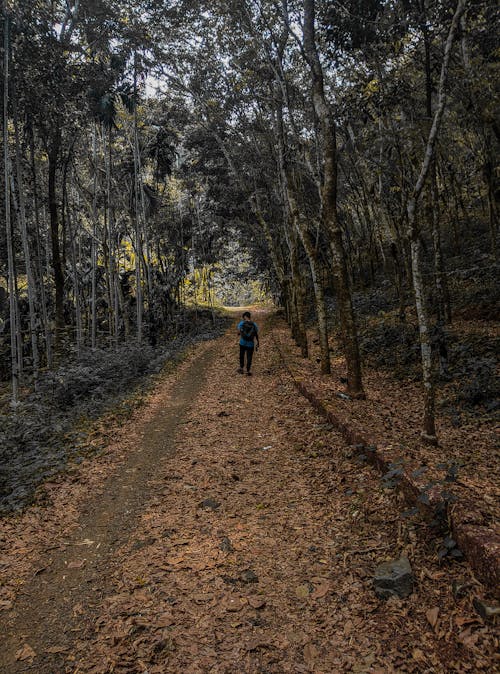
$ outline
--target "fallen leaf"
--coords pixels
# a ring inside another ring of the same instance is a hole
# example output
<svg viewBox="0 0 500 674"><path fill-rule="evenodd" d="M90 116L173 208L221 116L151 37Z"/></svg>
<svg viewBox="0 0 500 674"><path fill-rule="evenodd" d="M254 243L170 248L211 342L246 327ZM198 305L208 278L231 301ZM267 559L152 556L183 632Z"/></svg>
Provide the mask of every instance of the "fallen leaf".
<svg viewBox="0 0 500 674"><path fill-rule="evenodd" d="M426 611L426 616L429 623L433 629L435 628L438 620L439 610L438 606L433 608Z"/></svg>
<svg viewBox="0 0 500 674"><path fill-rule="evenodd" d="M171 565L177 565L182 563L185 562L185 556L181 555L177 555L172 557L167 560L167 563Z"/></svg>
<svg viewBox="0 0 500 674"><path fill-rule="evenodd" d="M319 653L318 649L311 643L307 643L304 647L303 652L303 656L306 663L310 668L314 667L315 662L318 657Z"/></svg>
<svg viewBox="0 0 500 674"><path fill-rule="evenodd" d="M297 597L297 598L302 599L309 597L310 593L310 589L309 585L306 584L298 586L295 590L295 593Z"/></svg>
<svg viewBox="0 0 500 674"><path fill-rule="evenodd" d="M22 661L35 658L36 657L36 653L33 649L29 644L25 643L22 648L17 651L15 655L15 660Z"/></svg>
<svg viewBox="0 0 500 674"><path fill-rule="evenodd" d="M45 653L56 654L64 653L68 651L70 647L56 646L52 646L54 647L49 647L45 649Z"/></svg>
<svg viewBox="0 0 500 674"><path fill-rule="evenodd" d="M165 628L175 624L175 620L173 619L172 615L168 613L164 613L157 617L155 621L155 627L158 628Z"/></svg>
<svg viewBox="0 0 500 674"><path fill-rule="evenodd" d="M69 562L67 566L70 569L82 569L85 565L85 560L77 560L75 561Z"/></svg>
<svg viewBox="0 0 500 674"><path fill-rule="evenodd" d="M412 653L412 656L414 660L422 662L426 662L426 658L422 650L417 648L415 648Z"/></svg>
<svg viewBox="0 0 500 674"><path fill-rule="evenodd" d="M13 605L12 601L2 600L0 602L0 610L9 610L11 609Z"/></svg>
<svg viewBox="0 0 500 674"><path fill-rule="evenodd" d="M323 582L314 589L310 596L311 596L312 599L318 599L323 597L329 592L330 588L330 583L328 582Z"/></svg>
<svg viewBox="0 0 500 674"><path fill-rule="evenodd" d="M476 617L458 616L455 617L455 622L457 626L458 627L462 627L466 625L479 623L479 621Z"/></svg>
<svg viewBox="0 0 500 674"><path fill-rule="evenodd" d="M421 572L421 578L426 577L430 579L431 580L438 580L444 577L446 573L440 571L436 572L432 572L428 570L428 569L424 567Z"/></svg>
<svg viewBox="0 0 500 674"><path fill-rule="evenodd" d="M477 642L481 635L477 632L473 633L472 632L470 627L458 634L458 640L464 644L468 649L472 649L476 646Z"/></svg>

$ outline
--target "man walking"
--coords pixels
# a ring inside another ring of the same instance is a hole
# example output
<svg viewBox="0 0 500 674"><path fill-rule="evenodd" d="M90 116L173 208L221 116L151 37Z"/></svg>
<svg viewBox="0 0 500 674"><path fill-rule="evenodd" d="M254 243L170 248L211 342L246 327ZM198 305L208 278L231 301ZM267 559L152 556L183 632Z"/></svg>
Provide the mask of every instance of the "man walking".
<svg viewBox="0 0 500 674"><path fill-rule="evenodd" d="M245 354L246 356L246 371L248 376L252 376L251 368L254 350L254 348L259 348L259 338L257 325L252 321L250 312L247 311L242 314L242 319L238 324L237 330L240 337L240 366L237 373L244 374L245 362ZM256 340L256 347L254 344L254 340Z"/></svg>

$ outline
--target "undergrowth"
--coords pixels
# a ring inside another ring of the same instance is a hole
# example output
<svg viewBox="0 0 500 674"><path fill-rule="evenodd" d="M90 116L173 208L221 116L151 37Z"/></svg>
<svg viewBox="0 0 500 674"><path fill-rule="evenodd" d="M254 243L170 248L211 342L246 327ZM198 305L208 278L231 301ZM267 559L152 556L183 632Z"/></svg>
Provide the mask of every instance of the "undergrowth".
<svg viewBox="0 0 500 674"><path fill-rule="evenodd" d="M219 316L214 327L208 319L189 324L189 332L163 345L155 347L135 342L123 344L114 349L86 350L79 358L41 376L36 392L27 393L14 411L5 405L0 411L0 513L21 508L29 502L38 484L63 468L70 459L77 460L86 446L86 422L95 419L113 407L119 408L127 414L141 401L140 391L146 389L151 375L158 374L166 364L174 362L190 344L220 335L227 326L227 319Z"/></svg>

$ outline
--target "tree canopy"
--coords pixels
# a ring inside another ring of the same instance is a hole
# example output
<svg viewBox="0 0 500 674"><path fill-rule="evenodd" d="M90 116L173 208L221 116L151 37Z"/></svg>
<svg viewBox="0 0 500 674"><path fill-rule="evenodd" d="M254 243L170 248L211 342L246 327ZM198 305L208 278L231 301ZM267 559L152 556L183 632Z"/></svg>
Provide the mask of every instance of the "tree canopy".
<svg viewBox="0 0 500 674"><path fill-rule="evenodd" d="M302 355L308 356L308 307L317 323L323 373L330 371L328 308L334 301L337 330L346 360L349 395L364 396L358 329L358 293L386 282L396 291L399 321L418 324L425 398L423 436L435 443L434 390L438 366L446 348L446 328L453 310L448 281L469 249L475 251L471 267L495 264L499 197L496 2L458 0L346 1L338 4L323 0L45 0L12 0L4 2L2 68L4 158L2 212L0 305L4 378L12 377L14 401L20 381L30 381L70 352L134 339L155 341L177 329L183 306L190 301L214 302L218 286L220 298L236 302L239 291L248 302L265 292L283 307ZM241 281L255 290L243 293Z"/></svg>

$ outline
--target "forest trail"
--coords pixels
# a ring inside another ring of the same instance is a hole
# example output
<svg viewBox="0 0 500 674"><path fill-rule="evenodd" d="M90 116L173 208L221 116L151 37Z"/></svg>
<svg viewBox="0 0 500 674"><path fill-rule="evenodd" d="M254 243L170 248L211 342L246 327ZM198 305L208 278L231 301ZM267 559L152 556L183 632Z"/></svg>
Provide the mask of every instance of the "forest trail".
<svg viewBox="0 0 500 674"><path fill-rule="evenodd" d="M358 461L339 437L296 392L270 336L271 317L256 314L257 323L262 323L262 348L256 356L254 377L237 375L237 341L234 326L219 340L198 346L172 379L159 380L153 412L146 406L139 421L139 440L99 491L89 494L74 532L53 549L24 587L12 610L0 612L0 628L4 637L0 663L1 672L78 673L132 672L201 674L335 672L463 672L492 671L492 665L457 638L451 628L457 615L449 590L452 574L443 572L423 542L426 533L402 519L397 498L381 489L378 474ZM406 553L416 568L416 591L406 600L378 601L371 587L371 575L377 562Z"/></svg>

